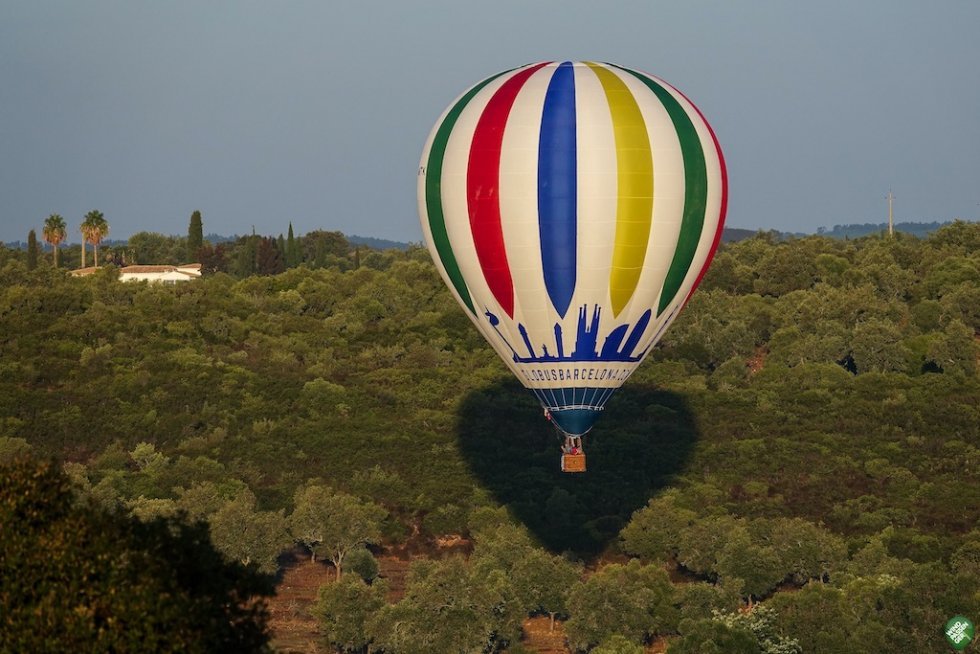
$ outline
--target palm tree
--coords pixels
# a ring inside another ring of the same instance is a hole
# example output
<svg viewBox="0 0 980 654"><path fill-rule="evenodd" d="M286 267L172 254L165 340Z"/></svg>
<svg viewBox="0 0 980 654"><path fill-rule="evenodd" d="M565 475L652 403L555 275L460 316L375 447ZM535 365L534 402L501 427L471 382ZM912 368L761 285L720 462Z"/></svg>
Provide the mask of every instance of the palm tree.
<svg viewBox="0 0 980 654"><path fill-rule="evenodd" d="M87 227L85 222L83 222L80 227L80 231L82 235L81 248L81 267L82 269L86 268L86 242L87 244L86 231Z"/></svg>
<svg viewBox="0 0 980 654"><path fill-rule="evenodd" d="M44 240L52 246L54 251L54 266L58 268L58 248L60 243L64 241L67 235L67 230L65 220L58 214L51 214L45 221L42 233Z"/></svg>
<svg viewBox="0 0 980 654"><path fill-rule="evenodd" d="M95 261L94 265L98 268L98 247L101 242L109 232L109 226L102 213L97 210L92 210L85 215L85 218L81 225L80 230L83 236L83 247L82 264L84 268L84 246L86 242L93 244Z"/></svg>

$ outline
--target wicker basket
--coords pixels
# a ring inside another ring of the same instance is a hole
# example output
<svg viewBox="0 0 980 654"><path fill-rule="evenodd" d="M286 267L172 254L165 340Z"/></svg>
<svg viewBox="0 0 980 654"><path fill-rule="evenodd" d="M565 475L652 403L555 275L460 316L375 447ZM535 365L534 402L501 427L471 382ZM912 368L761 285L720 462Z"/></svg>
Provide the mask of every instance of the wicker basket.
<svg viewBox="0 0 980 654"><path fill-rule="evenodd" d="M586 455L581 453L579 454L563 454L561 458L561 467L563 472L570 473L578 473L586 471Z"/></svg>

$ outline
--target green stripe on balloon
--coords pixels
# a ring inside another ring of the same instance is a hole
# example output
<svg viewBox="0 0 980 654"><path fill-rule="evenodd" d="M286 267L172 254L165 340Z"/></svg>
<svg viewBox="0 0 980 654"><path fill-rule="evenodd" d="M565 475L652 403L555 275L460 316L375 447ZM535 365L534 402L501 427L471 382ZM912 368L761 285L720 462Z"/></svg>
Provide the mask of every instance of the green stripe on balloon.
<svg viewBox="0 0 980 654"><path fill-rule="evenodd" d="M704 153L698 133L689 115L672 94L654 80L638 72L617 66L640 80L658 97L672 121L679 140L685 170L685 196L681 227L676 248L662 290L657 312L659 316L674 299L688 273L701 238L707 201L707 173Z"/></svg>
<svg viewBox="0 0 980 654"><path fill-rule="evenodd" d="M443 165L447 144L458 119L464 109L477 93L493 80L511 71L504 71L479 83L472 88L457 101L447 114L435 135L427 162L425 186L426 209L432 238L444 268L458 294L471 313L476 314L472 300L449 240L442 203L441 184Z"/></svg>

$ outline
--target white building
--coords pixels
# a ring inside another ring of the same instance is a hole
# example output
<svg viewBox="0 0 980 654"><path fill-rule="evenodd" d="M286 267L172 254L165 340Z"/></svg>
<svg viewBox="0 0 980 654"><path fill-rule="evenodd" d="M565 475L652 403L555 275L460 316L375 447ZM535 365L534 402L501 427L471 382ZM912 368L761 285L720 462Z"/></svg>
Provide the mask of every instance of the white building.
<svg viewBox="0 0 980 654"><path fill-rule="evenodd" d="M127 266L119 269L119 280L124 281L145 281L149 283L159 283L170 285L195 279L201 277L201 263L196 263L177 265L137 265ZM94 267L89 267L71 271L72 276L87 276L95 273L98 269Z"/></svg>
<svg viewBox="0 0 980 654"><path fill-rule="evenodd" d="M201 277L201 264L195 263L176 266L166 265L134 265L121 268L119 272L119 280L124 281L145 281L151 283L159 283L170 285L195 279Z"/></svg>

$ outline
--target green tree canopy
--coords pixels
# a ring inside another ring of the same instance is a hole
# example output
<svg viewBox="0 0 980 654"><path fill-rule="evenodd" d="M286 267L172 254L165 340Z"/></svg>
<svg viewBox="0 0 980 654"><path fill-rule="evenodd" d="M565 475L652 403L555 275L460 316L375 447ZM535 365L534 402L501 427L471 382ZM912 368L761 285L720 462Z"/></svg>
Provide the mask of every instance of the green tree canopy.
<svg viewBox="0 0 980 654"><path fill-rule="evenodd" d="M255 564L260 571L271 574L277 571L277 557L289 544L284 511L257 511L255 496L249 489L245 488L219 508L209 518L211 535L216 547L224 553L230 560L237 561L244 565Z"/></svg>
<svg viewBox="0 0 980 654"><path fill-rule="evenodd" d="M677 628L679 613L674 601L674 591L663 568L653 565L645 566L635 559L625 565L615 564L606 566L570 590L568 601L569 619L566 624L566 632L570 646L578 650L586 650L616 634L623 635L634 643L640 643L652 636L674 632Z"/></svg>
<svg viewBox="0 0 980 654"><path fill-rule="evenodd" d="M475 536L476 544L471 560L476 570L486 575L499 570L511 580L521 611L527 614L546 613L550 618L550 626L553 631L556 615L567 615L567 597L570 590L581 577L582 571L579 566L533 545L525 531L510 524L500 524L476 530Z"/></svg>
<svg viewBox="0 0 980 654"><path fill-rule="evenodd" d="M178 520L160 519L145 523L127 516L108 514L89 505L76 505L69 479L53 464L24 460L0 466L0 642L7 652L52 651L265 652L268 639L265 605L261 598L272 594L271 579L248 571L239 564L227 564L210 543L205 525L192 526Z"/></svg>
<svg viewBox="0 0 980 654"><path fill-rule="evenodd" d="M651 499L645 507L636 512L621 533L622 548L628 553L649 560L667 560L677 555L681 533L692 525L698 516L695 512L677 505L678 492L668 491L662 495Z"/></svg>
<svg viewBox="0 0 980 654"><path fill-rule="evenodd" d="M450 652L466 654L481 654L519 638L522 614L512 585L506 574L499 570L489 572L471 568L458 556L439 561L420 560L413 562L408 578L405 597L395 604L382 607L369 621L368 630L374 637L374 646L383 650L403 654L427 654L433 652Z"/></svg>
<svg viewBox="0 0 980 654"><path fill-rule="evenodd" d="M180 247L180 242L176 238L159 233L142 231L131 235L127 243L127 261L131 264L172 264L181 263L180 259L184 259L185 249Z"/></svg>
<svg viewBox="0 0 980 654"><path fill-rule="evenodd" d="M334 564L338 579L342 574L343 560L352 550L365 544L377 542L381 534L381 524L386 515L386 511L372 502L365 502L353 496L316 484L308 484L297 491L295 498L295 508L289 519L290 529L296 539L311 550L313 561L318 554L324 556Z"/></svg>
<svg viewBox="0 0 980 654"><path fill-rule="evenodd" d="M345 652L361 652L374 640L365 625L386 604L385 599L388 586L383 582L368 584L356 575L349 575L320 587L317 600L310 613L317 619L322 637L331 646Z"/></svg>

